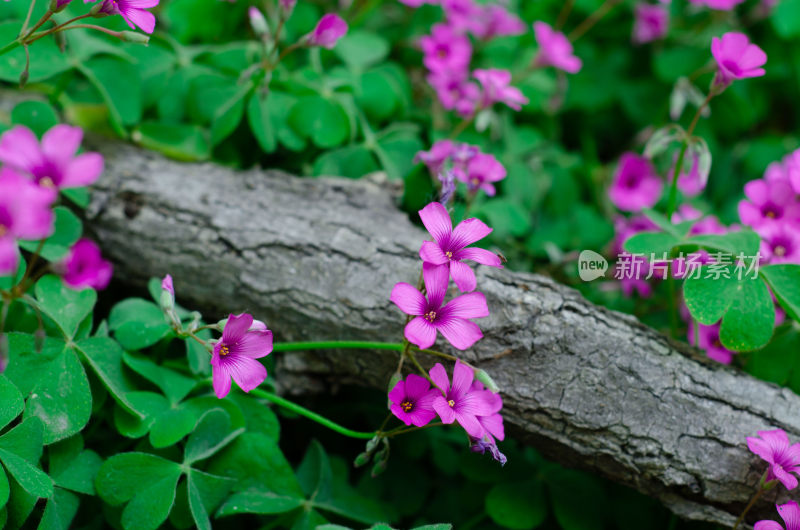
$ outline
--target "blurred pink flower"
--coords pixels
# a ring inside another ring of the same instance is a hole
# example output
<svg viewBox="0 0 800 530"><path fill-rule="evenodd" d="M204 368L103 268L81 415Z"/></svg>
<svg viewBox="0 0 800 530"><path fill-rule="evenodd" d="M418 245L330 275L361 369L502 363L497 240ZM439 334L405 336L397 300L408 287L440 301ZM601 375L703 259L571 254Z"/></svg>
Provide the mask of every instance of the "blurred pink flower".
<svg viewBox="0 0 800 530"><path fill-rule="evenodd" d="M478 190L482 190L489 196L495 196L496 190L493 184L506 178L507 172L505 168L493 155L480 153L472 157L467 163L465 169L456 171L456 175L458 179L466 183L469 190L473 192Z"/></svg>
<svg viewBox="0 0 800 530"><path fill-rule="evenodd" d="M649 159L631 152L627 152L622 155L609 192L609 196L613 204L621 210L631 212L654 206L660 198L663 188L663 181L656 173Z"/></svg>
<svg viewBox="0 0 800 530"><path fill-rule="evenodd" d="M507 70L493 69L477 69L473 71L473 77L478 80L481 85L482 90L481 95L481 106L487 108L496 103L502 103L517 111L521 110L521 107L529 102L519 89L510 85L512 78L511 72Z"/></svg>
<svg viewBox="0 0 800 530"><path fill-rule="evenodd" d="M795 501L790 501L785 504L781 505L776 504L776 508L785 525L785 530L800 530L800 505ZM784 530L783 526L777 522L770 520L763 520L755 523L754 530Z"/></svg>
<svg viewBox="0 0 800 530"><path fill-rule="evenodd" d="M746 199L739 202L738 209L740 220L758 232L767 225L778 223L790 223L797 228L800 218L800 204L787 179L774 178L768 179L758 179L745 183L744 190Z"/></svg>
<svg viewBox="0 0 800 530"><path fill-rule="evenodd" d="M582 68L582 63L581 59L573 55L573 46L566 36L562 33L555 31L551 26L544 22L538 21L533 24L535 38L540 47L535 64L539 66L553 66L569 73L576 73Z"/></svg>
<svg viewBox="0 0 800 530"><path fill-rule="evenodd" d="M423 60L424 65L432 72L445 72L455 77L460 73L467 73L472 54L472 47L468 38L454 30L451 26L444 24L437 24L432 27L431 35L422 36L419 42L424 55Z"/></svg>
<svg viewBox="0 0 800 530"><path fill-rule="evenodd" d="M754 44L750 43L749 39L744 33L728 32L723 35L721 39L716 37L712 39L711 49L712 54L718 65L718 70L714 82L715 86L726 86L734 80L761 76L765 75L765 70L761 67L767 62L767 57L763 50Z"/></svg>
<svg viewBox="0 0 800 530"><path fill-rule="evenodd" d="M99 290L106 288L113 274L113 265L103 258L99 247L91 240L82 238L73 245L67 255L57 268L61 272L65 284L76 289L88 287Z"/></svg>
<svg viewBox="0 0 800 530"><path fill-rule="evenodd" d="M53 127L45 133L40 144L33 132L29 129L19 125L4 133L0 139L0 161L22 172L29 174L37 184L43 187L60 189L85 186L94 182L103 171L103 159L101 155L93 152L76 155L83 137L83 132L80 128L62 124Z"/></svg>
<svg viewBox="0 0 800 530"><path fill-rule="evenodd" d="M642 44L663 38L666 34L668 30L669 16L669 12L667 7L661 5L637 4L634 9L635 20L634 22L632 39L634 43Z"/></svg>
<svg viewBox="0 0 800 530"><path fill-rule="evenodd" d="M332 49L336 44L348 31L348 25L342 18L335 14L328 13L322 17L313 31L308 36L308 45L323 47L327 49Z"/></svg>
<svg viewBox="0 0 800 530"><path fill-rule="evenodd" d="M17 248L17 240L36 240L48 237L53 232L54 216L50 207L57 195L52 190L40 187L8 167L3 167L0 171L0 275L16 272L19 261L19 254Z"/></svg>
<svg viewBox="0 0 800 530"><path fill-rule="evenodd" d="M798 480L793 474L800 474L800 443L790 444L788 436L785 431L778 429L766 431L758 431L758 437L746 437L749 450L764 460L769 464L766 481L779 480L789 491L798 486Z"/></svg>
<svg viewBox="0 0 800 530"><path fill-rule="evenodd" d="M695 330L696 323L693 319L689 321L688 334L688 340L690 344L696 346L704 351L709 358L726 365L731 363L733 356L737 353L725 348L721 343L719 338L720 330L720 323L709 326L701 324L697 333L699 341L695 344L695 339L696 335Z"/></svg>
<svg viewBox="0 0 800 530"><path fill-rule="evenodd" d="M761 240L760 253L766 263L773 264L782 264L789 263L800 264L800 227L786 223L771 223L760 228L759 234L762 238Z"/></svg>

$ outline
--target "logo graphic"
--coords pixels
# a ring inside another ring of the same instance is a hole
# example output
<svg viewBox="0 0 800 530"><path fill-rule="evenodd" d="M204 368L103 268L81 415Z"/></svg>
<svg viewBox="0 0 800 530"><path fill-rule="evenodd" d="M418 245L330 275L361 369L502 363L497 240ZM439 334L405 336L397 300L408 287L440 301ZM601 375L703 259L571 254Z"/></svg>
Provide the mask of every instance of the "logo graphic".
<svg viewBox="0 0 800 530"><path fill-rule="evenodd" d="M580 254L578 260L578 273L582 281L589 282L604 276L609 266L608 261L600 254L591 250L583 250Z"/></svg>

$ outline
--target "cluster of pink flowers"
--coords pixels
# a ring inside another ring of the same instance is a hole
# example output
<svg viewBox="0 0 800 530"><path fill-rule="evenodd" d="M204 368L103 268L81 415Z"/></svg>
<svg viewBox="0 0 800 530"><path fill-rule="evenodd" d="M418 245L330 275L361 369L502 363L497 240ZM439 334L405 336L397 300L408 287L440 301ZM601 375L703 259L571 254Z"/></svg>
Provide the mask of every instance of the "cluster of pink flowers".
<svg viewBox="0 0 800 530"><path fill-rule="evenodd" d="M0 160L4 165L0 172L0 274L12 274L19 266L18 241L44 239L53 234L55 217L51 208L58 196L58 190L89 185L98 178L103 169L103 158L97 153L77 154L83 135L81 128L58 124L46 132L40 142L32 131L19 125L0 136ZM112 272L112 265L102 258L96 244L85 238L75 243L63 260L53 265L53 269L61 274L66 284L75 288L91 287L101 289L108 285Z"/></svg>
<svg viewBox="0 0 800 530"><path fill-rule="evenodd" d="M758 437L746 437L748 449L769 464L759 488L769 487L775 481L780 482L788 491L798 487L798 475L800 475L800 443L791 444L786 432L780 429L765 431L758 431ZM800 530L800 507L796 502L792 501L782 505L776 505L778 513L786 524L786 530ZM755 530L784 530L780 524L771 520L761 520L754 525Z"/></svg>
<svg viewBox="0 0 800 530"><path fill-rule="evenodd" d="M517 16L509 13L504 6L493 4L482 5L470 0L400 0L408 6L417 7L425 3L435 3L442 6L445 16L445 22L433 26L430 35L423 36L419 42L424 55L423 63L429 72L428 81L434 89L443 107L448 110L454 110L462 116L470 116L497 103L503 103L516 111L529 102L518 88L511 86L512 77L510 71L495 69L478 69L470 71L473 52L473 47L470 35L479 40L486 41L498 36L517 35L524 33L527 27Z"/></svg>
<svg viewBox="0 0 800 530"><path fill-rule="evenodd" d="M646 4L642 3L635 6L634 11L634 23L632 37L633 42L637 44L642 44L661 39L667 34L669 22L669 8L662 3L658 4Z"/></svg>
<svg viewBox="0 0 800 530"><path fill-rule="evenodd" d="M491 154L482 153L477 146L445 140L440 140L433 144L429 151L421 151L415 156L415 161L424 163L428 168L431 174L443 180L443 194L448 198L453 194L456 179L464 183L471 194L481 190L490 196L494 196L496 192L494 183L503 180L507 174L505 167ZM443 179L442 175L452 175L453 179L447 182ZM444 197L442 203L448 202Z"/></svg>
<svg viewBox="0 0 800 530"><path fill-rule="evenodd" d="M489 317L489 311L484 294L474 291L477 285L475 275L466 260L493 267L502 268L501 260L496 254L481 248L469 246L487 236L493 230L480 220L473 218L463 220L454 228L449 214L442 204L433 201L419 212L420 218L433 239L422 243L419 253L423 268L424 294L415 287L405 282L396 283L389 299L412 318L405 327L404 333L407 340L421 349L430 348L440 332L453 347L465 351L483 336L479 326L470 319ZM504 464L505 458L496 448L495 438L503 440L503 426L499 411L502 407L502 400L499 395L485 389L479 381L474 381L474 370L456 360L452 386L443 368L439 363L430 371L429 378L437 388L431 389L424 378L412 374L398 383L389 394L392 412L408 425L424 426L437 414L446 425L456 421L469 433L474 451L488 452ZM462 294L445 303L450 277Z"/></svg>
<svg viewBox="0 0 800 530"><path fill-rule="evenodd" d="M507 458L497 449L496 442L504 440L504 429L503 420L499 412L502 408L502 399L500 395L485 389L482 383L476 380L472 368L456 360L451 383L444 367L438 363L429 371L428 379L415 374L409 374L405 380L399 381L389 393L390 409L395 416L407 425L426 426L437 415L444 424L458 423L469 436L472 450L483 453L488 450L495 460L505 464ZM436 386L431 389L430 381Z"/></svg>

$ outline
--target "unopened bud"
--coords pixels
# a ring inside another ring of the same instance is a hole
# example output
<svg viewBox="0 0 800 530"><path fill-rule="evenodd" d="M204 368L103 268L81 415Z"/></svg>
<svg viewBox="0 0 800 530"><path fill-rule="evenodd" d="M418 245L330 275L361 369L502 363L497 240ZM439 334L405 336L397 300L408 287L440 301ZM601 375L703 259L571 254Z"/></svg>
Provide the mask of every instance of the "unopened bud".
<svg viewBox="0 0 800 530"><path fill-rule="evenodd" d="M72 0L51 0L50 5L50 9L53 13L57 13L65 9L69 4Z"/></svg>
<svg viewBox="0 0 800 530"><path fill-rule="evenodd" d="M387 464L386 460L381 460L376 462L372 469L371 473L371 477L374 478L385 472L387 468Z"/></svg>
<svg viewBox="0 0 800 530"><path fill-rule="evenodd" d="M374 452L380 442L381 438L382 437L375 436L367 442L366 447L366 451L370 454Z"/></svg>
<svg viewBox="0 0 800 530"><path fill-rule="evenodd" d="M9 357L9 348L7 335L0 333L0 373L4 372L7 366Z"/></svg>
<svg viewBox="0 0 800 530"><path fill-rule="evenodd" d="M269 34L269 27L265 18L261 11L257 7L252 6L248 9L248 13L250 24L255 34L260 37L267 37Z"/></svg>
<svg viewBox="0 0 800 530"><path fill-rule="evenodd" d="M160 298L160 304L163 310L167 311L167 312L171 311L174 307L174 296L170 293L168 291L162 290Z"/></svg>
<svg viewBox="0 0 800 530"><path fill-rule="evenodd" d="M21 74L19 80L19 87L20 89L24 88L28 81L29 77L29 69L26 67Z"/></svg>
<svg viewBox="0 0 800 530"><path fill-rule="evenodd" d="M131 31L121 31L119 34L122 41L128 42L147 45L149 42L149 36L137 32Z"/></svg>
<svg viewBox="0 0 800 530"><path fill-rule="evenodd" d="M354 461L354 467L358 468L363 466L367 464L371 459L371 454L367 452L362 452L364 453L359 454Z"/></svg>
<svg viewBox="0 0 800 530"><path fill-rule="evenodd" d="M36 353L41 353L44 347L45 340L46 338L46 334L43 328L38 328L34 334L34 341L35 349Z"/></svg>
<svg viewBox="0 0 800 530"><path fill-rule="evenodd" d="M475 372L475 378L485 386L489 390L494 393L498 393L501 389L499 387L485 370L481 369L477 369Z"/></svg>

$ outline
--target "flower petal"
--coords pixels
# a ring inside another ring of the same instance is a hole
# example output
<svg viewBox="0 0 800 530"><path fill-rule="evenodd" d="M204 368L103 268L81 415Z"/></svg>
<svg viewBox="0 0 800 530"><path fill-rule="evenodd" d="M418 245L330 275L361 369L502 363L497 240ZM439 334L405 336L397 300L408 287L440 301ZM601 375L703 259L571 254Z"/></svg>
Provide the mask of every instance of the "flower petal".
<svg viewBox="0 0 800 530"><path fill-rule="evenodd" d="M441 363L436 363L433 368L429 371L429 375L432 380L439 390L446 393L450 390L450 382L447 374L445 369Z"/></svg>
<svg viewBox="0 0 800 530"><path fill-rule="evenodd" d="M471 368L457 360L453 372L453 378L451 394L454 398L464 396L470 391L474 378L474 373Z"/></svg>
<svg viewBox="0 0 800 530"><path fill-rule="evenodd" d="M31 130L23 126L16 126L0 136L0 161L25 171L31 172L33 167L41 163L42 155L37 138Z"/></svg>
<svg viewBox="0 0 800 530"><path fill-rule="evenodd" d="M448 286L450 274L448 266L442 265L435 265L427 263L423 263L423 277L428 297L428 307L438 309L442 305Z"/></svg>
<svg viewBox="0 0 800 530"><path fill-rule="evenodd" d="M754 526L754 530L784 530L784 528L778 523L774 521L768 520L761 520L763 521L756 522Z"/></svg>
<svg viewBox="0 0 800 530"><path fill-rule="evenodd" d="M75 154L80 146L83 136L83 132L81 128L64 124L60 124L51 128L42 136L41 149L45 156L52 161L63 164L69 161Z"/></svg>
<svg viewBox="0 0 800 530"><path fill-rule="evenodd" d="M406 325L404 332L406 338L412 343L422 349L428 348L434 344L436 337L436 328L428 321L421 316L417 316Z"/></svg>
<svg viewBox="0 0 800 530"><path fill-rule="evenodd" d="M489 316L489 312L485 297L481 292L474 292L461 295L450 301L442 310L443 318L458 318L462 319L481 318Z"/></svg>
<svg viewBox="0 0 800 530"><path fill-rule="evenodd" d="M240 387L244 392L248 392L261 384L267 378L267 372L265 367L258 361L249 357L239 356L232 356L227 359L223 360L221 364L225 364L228 371L233 379Z"/></svg>
<svg viewBox="0 0 800 530"><path fill-rule="evenodd" d="M452 407L450 407L445 398L439 395L433 402L433 408L440 418L444 424L451 424L456 418L456 414Z"/></svg>
<svg viewBox="0 0 800 530"><path fill-rule="evenodd" d="M234 344L241 339L245 335L252 324L253 320L252 315L245 313L238 315L230 314L223 330L222 337L222 341L230 346Z"/></svg>
<svg viewBox="0 0 800 530"><path fill-rule="evenodd" d="M452 261L450 264L450 274L452 277L455 284L461 292L469 292L474 290L478 284L474 273L470 267L466 263L459 261Z"/></svg>
<svg viewBox="0 0 800 530"><path fill-rule="evenodd" d="M265 356L272 352L273 346L273 335L271 331L248 330L244 336L231 347L231 354L242 355L254 359L260 358Z"/></svg>
<svg viewBox="0 0 800 530"><path fill-rule="evenodd" d="M410 398L415 401L424 396L430 389L430 382L424 377L414 374L409 374L406 379L405 388L406 395Z"/></svg>
<svg viewBox="0 0 800 530"><path fill-rule="evenodd" d="M59 187L64 188L86 186L95 182L102 172L104 167L103 157L98 153L90 152L78 156L68 164L64 175Z"/></svg>
<svg viewBox="0 0 800 530"><path fill-rule="evenodd" d="M219 399L223 398L229 393L231 386L231 376L225 366L220 363L218 352L215 351L211 361L212 369L212 376L213 386L215 393Z"/></svg>
<svg viewBox="0 0 800 530"><path fill-rule="evenodd" d="M437 322L437 328L449 342L456 348L460 350L465 350L472 346L478 340L483 337L479 327L473 322L461 318L451 317Z"/></svg>
<svg viewBox="0 0 800 530"><path fill-rule="evenodd" d="M449 258L444 253L438 243L430 241L424 241L419 251L419 255L423 262L439 265L447 264L449 262Z"/></svg>
<svg viewBox="0 0 800 530"><path fill-rule="evenodd" d="M398 306L405 314L419 316L424 314L426 306L426 301L424 296L413 286L404 282L400 282L395 285L390 296L390 300Z"/></svg>
<svg viewBox="0 0 800 530"><path fill-rule="evenodd" d="M496 438L501 441L504 439L504 430L503 419L500 414L495 414L488 416L479 416L478 420L486 431Z"/></svg>
<svg viewBox="0 0 800 530"><path fill-rule="evenodd" d="M459 260L471 260L480 264L494 267L503 268L502 261L498 255L485 249L476 247L469 247L461 249L453 257Z"/></svg>
<svg viewBox="0 0 800 530"><path fill-rule="evenodd" d="M461 413L456 410L456 419L469 435L475 438L482 438L484 434L484 430L480 423L474 415Z"/></svg>
<svg viewBox="0 0 800 530"><path fill-rule="evenodd" d="M420 217L425 227L434 239L441 245L447 244L450 238L452 231L452 223L449 214L443 205L437 202L432 202L419 211Z"/></svg>
<svg viewBox="0 0 800 530"><path fill-rule="evenodd" d="M482 239L492 232L492 229L480 220L476 218L469 218L460 222L453 231L450 245L452 249L459 250Z"/></svg>
<svg viewBox="0 0 800 530"><path fill-rule="evenodd" d="M17 270L19 262L19 254L17 247L16 240L10 236L0 237L0 275L12 274Z"/></svg>
<svg viewBox="0 0 800 530"><path fill-rule="evenodd" d="M786 530L800 530L800 507L796 501L791 501L782 505L776 505L777 511L786 524Z"/></svg>
<svg viewBox="0 0 800 530"><path fill-rule="evenodd" d="M393 403L399 405L403 400L406 396L406 385L405 381L401 380L388 392L388 399Z"/></svg>

